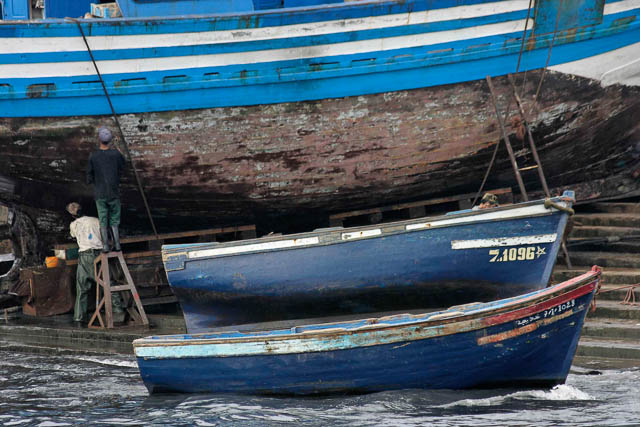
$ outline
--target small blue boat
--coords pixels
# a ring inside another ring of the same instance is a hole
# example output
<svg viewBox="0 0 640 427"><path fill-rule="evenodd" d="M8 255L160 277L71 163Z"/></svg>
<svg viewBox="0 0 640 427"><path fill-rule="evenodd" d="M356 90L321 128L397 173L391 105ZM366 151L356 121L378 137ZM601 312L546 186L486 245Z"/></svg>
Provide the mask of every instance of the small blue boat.
<svg viewBox="0 0 640 427"><path fill-rule="evenodd" d="M564 382L573 359L585 317L599 282L600 270L595 266L591 271L561 284L511 299L453 307L445 311L417 315L405 314L337 323L311 325L252 333L228 332L202 334L147 337L133 342L142 379L150 392L225 392L259 394L314 394L368 392L409 388L452 389L506 386L551 386Z"/></svg>
<svg viewBox="0 0 640 427"><path fill-rule="evenodd" d="M477 301L490 301L522 294L547 286L559 249L573 199L573 192L566 192L564 196L483 210L470 210L439 216L362 227L323 229L308 233L284 236L268 236L257 239L223 243L163 245L163 259L169 282L182 307L189 333L203 332L218 326L355 313L364 313L421 308L440 308Z"/></svg>

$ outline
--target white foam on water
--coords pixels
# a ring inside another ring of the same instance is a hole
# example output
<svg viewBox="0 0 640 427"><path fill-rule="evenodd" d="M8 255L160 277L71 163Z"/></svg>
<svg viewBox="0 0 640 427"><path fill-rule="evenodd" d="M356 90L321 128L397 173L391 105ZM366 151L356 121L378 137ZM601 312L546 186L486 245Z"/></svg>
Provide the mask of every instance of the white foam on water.
<svg viewBox="0 0 640 427"><path fill-rule="evenodd" d="M109 418L104 420L96 421L94 420L93 422L102 424L113 425L138 425L141 423L138 421L126 418Z"/></svg>
<svg viewBox="0 0 640 427"><path fill-rule="evenodd" d="M478 406L497 406L502 404L509 400L537 400L560 401L595 400L595 398L573 386L562 384L554 387L550 390L531 390L515 392L502 396L495 396L479 399L465 399L439 406L441 408L447 408L459 406L475 407Z"/></svg>
<svg viewBox="0 0 640 427"><path fill-rule="evenodd" d="M263 418L270 421L285 422L293 422L298 421L298 418L281 414L277 414L279 415L274 415L265 417Z"/></svg>
<svg viewBox="0 0 640 427"><path fill-rule="evenodd" d="M529 395L524 397L525 399L530 397L541 400L565 401L582 400L594 400L595 398L573 386L562 384L554 387L548 391L537 390L525 392L521 392Z"/></svg>
<svg viewBox="0 0 640 427"><path fill-rule="evenodd" d="M442 405L435 406L441 408L450 408L458 406L474 407L477 406L496 406L502 404L506 400L506 396L493 396L493 397L478 399L465 399Z"/></svg>
<svg viewBox="0 0 640 427"><path fill-rule="evenodd" d="M65 426L72 425L69 423L58 423L51 421L44 421L38 424L37 423L38 427L50 427Z"/></svg>
<svg viewBox="0 0 640 427"><path fill-rule="evenodd" d="M119 360L111 359L104 359L96 357L82 356L77 356L73 357L79 360L96 363L103 365L111 366L124 367L137 368L138 366L136 361Z"/></svg>
<svg viewBox="0 0 640 427"><path fill-rule="evenodd" d="M242 420L249 420L252 418L241 415L236 414L232 414L230 417L233 419Z"/></svg>

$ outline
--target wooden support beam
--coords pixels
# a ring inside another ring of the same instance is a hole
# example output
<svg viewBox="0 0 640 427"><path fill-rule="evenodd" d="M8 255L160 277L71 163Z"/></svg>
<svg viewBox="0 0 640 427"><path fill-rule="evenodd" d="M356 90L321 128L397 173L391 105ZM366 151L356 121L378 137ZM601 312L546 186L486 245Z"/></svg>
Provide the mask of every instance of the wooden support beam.
<svg viewBox="0 0 640 427"><path fill-rule="evenodd" d="M249 235L252 231L255 237L256 226L252 224L248 225L215 228L211 229L190 231L155 235L144 235L140 236L122 237L119 243L124 244L153 241L158 240L170 240L179 239L187 237L202 236L230 233L240 233L247 232ZM76 248L78 244L72 243L65 244L58 244L54 245L54 249L61 250Z"/></svg>

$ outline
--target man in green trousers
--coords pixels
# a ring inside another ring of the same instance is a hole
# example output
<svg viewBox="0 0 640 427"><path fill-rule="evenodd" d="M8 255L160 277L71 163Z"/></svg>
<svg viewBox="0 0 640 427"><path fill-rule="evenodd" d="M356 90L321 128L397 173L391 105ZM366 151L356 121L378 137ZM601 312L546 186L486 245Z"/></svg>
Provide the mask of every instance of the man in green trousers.
<svg viewBox="0 0 640 427"><path fill-rule="evenodd" d="M111 131L105 127L101 127L98 131L98 138L100 142L99 149L91 153L88 162L86 177L88 184L94 184L94 192L100 225L103 246L102 251L109 252L108 235L108 229L111 228L114 244L114 251L121 251L118 227L120 223L121 208L119 188L120 178L125 165L125 160L121 153L111 145L112 137Z"/></svg>

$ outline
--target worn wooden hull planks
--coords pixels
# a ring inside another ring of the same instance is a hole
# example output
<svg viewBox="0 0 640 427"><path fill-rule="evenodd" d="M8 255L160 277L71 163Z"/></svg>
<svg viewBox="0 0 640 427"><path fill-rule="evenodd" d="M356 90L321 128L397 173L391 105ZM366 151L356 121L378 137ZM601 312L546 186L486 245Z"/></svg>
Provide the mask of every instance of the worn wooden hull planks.
<svg viewBox="0 0 640 427"><path fill-rule="evenodd" d="M514 298L483 304L476 303L465 307L454 307L442 312L418 315L400 315L255 332L215 332L191 335L157 336L135 340L133 344L142 378L150 393L169 392L198 392L264 394L314 394L368 392L412 388L447 389L506 386L512 387L556 385L565 381L575 352L585 317L597 288L600 272L595 266L592 271L558 285Z"/></svg>
<svg viewBox="0 0 640 427"><path fill-rule="evenodd" d="M267 236L263 238L224 243L200 243L163 246L163 260L169 282L181 305L189 334L202 332L218 326L335 315L421 308L436 308L478 301L488 301L514 296L545 287L548 283L563 236L573 198L570 192L554 200L562 210L549 206L542 200L486 210L466 211L439 216L364 227L338 228L284 236Z"/></svg>
<svg viewBox="0 0 640 427"><path fill-rule="evenodd" d="M485 81L477 81L414 90L307 102L123 115L120 119L156 221L167 227L219 223L257 223L271 228L276 221L305 219L311 226L321 225L327 213L432 196L476 191L500 136ZM588 79L551 72L544 78L542 95L535 107L531 102L541 75L528 72L524 98L534 111L531 121L547 178L552 187L576 186L578 199L615 195L637 189L628 181L635 161L631 153L640 133L640 94L637 88L615 85L604 88ZM83 182L88 155L95 147L95 127L111 123L107 116L88 117L0 118L0 199L48 212L64 212L64 205L72 200L91 201L91 189ZM126 222L144 221L145 212L130 169L122 185ZM506 152L501 151L489 181L490 187L515 185ZM520 165L532 163L530 152L517 138L517 125L511 133ZM503 110L508 102L509 90L506 79L496 79ZM537 175L533 173L524 176L530 189L538 188ZM50 229L57 221L47 221L41 227Z"/></svg>

